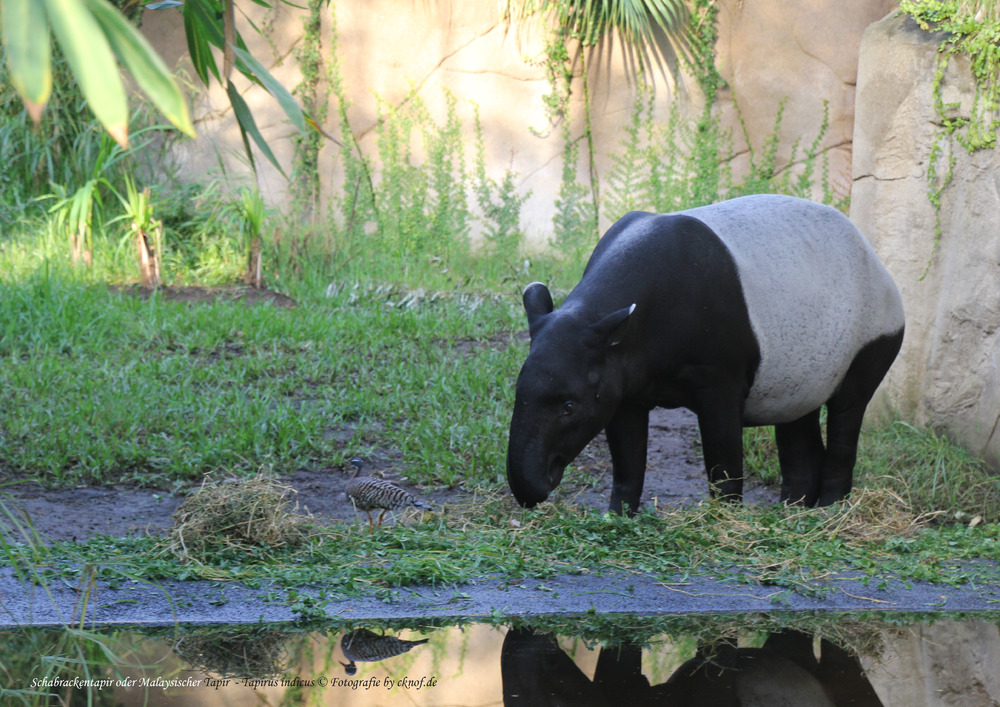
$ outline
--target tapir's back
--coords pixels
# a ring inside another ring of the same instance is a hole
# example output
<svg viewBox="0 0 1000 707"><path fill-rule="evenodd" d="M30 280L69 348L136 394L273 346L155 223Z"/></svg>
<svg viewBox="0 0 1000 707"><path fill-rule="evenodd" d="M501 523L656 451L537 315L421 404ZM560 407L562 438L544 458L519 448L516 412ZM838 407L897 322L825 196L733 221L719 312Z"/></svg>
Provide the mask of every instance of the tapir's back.
<svg viewBox="0 0 1000 707"><path fill-rule="evenodd" d="M760 347L761 361L747 402L745 416L748 423L788 422L818 407L830 397L860 349L877 338L901 332L904 322L901 300L896 286L864 237L843 214L827 206L797 198L777 195L754 195L681 212L702 221L721 239L736 263L751 323Z"/></svg>

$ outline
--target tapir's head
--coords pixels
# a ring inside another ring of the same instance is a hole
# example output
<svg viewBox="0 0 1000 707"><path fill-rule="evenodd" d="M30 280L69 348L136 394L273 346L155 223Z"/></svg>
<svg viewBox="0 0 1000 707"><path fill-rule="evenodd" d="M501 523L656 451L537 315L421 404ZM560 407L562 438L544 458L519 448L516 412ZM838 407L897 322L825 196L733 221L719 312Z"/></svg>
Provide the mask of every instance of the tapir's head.
<svg viewBox="0 0 1000 707"><path fill-rule="evenodd" d="M614 360L614 349L621 341L635 304L592 320L565 306L554 312L551 294L542 283L533 283L526 288L523 297L531 339L530 351L517 380L515 406L511 422L507 459L508 482L515 497L522 506L531 507L545 500L561 480L565 468L609 422L621 400L623 381L620 362Z"/></svg>

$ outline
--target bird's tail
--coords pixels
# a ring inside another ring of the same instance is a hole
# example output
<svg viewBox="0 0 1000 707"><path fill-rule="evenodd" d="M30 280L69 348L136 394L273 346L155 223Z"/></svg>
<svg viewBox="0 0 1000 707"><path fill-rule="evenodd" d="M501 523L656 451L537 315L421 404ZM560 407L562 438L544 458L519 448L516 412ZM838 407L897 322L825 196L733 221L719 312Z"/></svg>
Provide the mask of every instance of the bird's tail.
<svg viewBox="0 0 1000 707"><path fill-rule="evenodd" d="M419 500L414 499L413 506L420 509L429 511L433 511L433 508L429 505Z"/></svg>

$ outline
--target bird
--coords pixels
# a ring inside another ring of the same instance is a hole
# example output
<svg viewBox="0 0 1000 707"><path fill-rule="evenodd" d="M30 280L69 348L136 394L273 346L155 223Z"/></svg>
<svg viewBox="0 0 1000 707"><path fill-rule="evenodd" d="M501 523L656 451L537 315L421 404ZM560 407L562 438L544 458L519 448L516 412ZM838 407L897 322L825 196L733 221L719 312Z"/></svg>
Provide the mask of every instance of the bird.
<svg viewBox="0 0 1000 707"><path fill-rule="evenodd" d="M369 517L370 531L374 526L371 512L376 509L382 509L378 519L378 525L382 524L386 512L393 511L412 506L424 510L433 510L430 506L416 499L413 495L385 480L367 476L360 476L363 466L363 461L358 458L351 458L350 463L355 467L355 471L350 478L345 488L345 495L357 509L365 511Z"/></svg>
<svg viewBox="0 0 1000 707"><path fill-rule="evenodd" d="M415 646L427 643L429 639L422 639L414 641L405 640L389 635L379 635L367 629L360 628L344 635L341 640L341 650L349 662L340 664L345 668L346 675L354 675L357 671L356 661L367 662L380 661L400 655L410 650Z"/></svg>

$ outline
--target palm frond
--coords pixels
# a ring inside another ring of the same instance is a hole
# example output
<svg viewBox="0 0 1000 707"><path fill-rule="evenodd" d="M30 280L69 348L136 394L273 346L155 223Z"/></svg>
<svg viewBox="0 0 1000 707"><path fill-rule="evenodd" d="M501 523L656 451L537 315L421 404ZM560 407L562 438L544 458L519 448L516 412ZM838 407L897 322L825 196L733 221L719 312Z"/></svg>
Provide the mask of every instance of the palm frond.
<svg viewBox="0 0 1000 707"><path fill-rule="evenodd" d="M685 0L501 0L501 16L508 21L518 21L539 13L549 13L555 16L559 28L565 36L574 38L589 47L608 34L617 33L633 49L647 56L657 43L656 30L661 30L674 49L686 53L689 46L690 13Z"/></svg>

